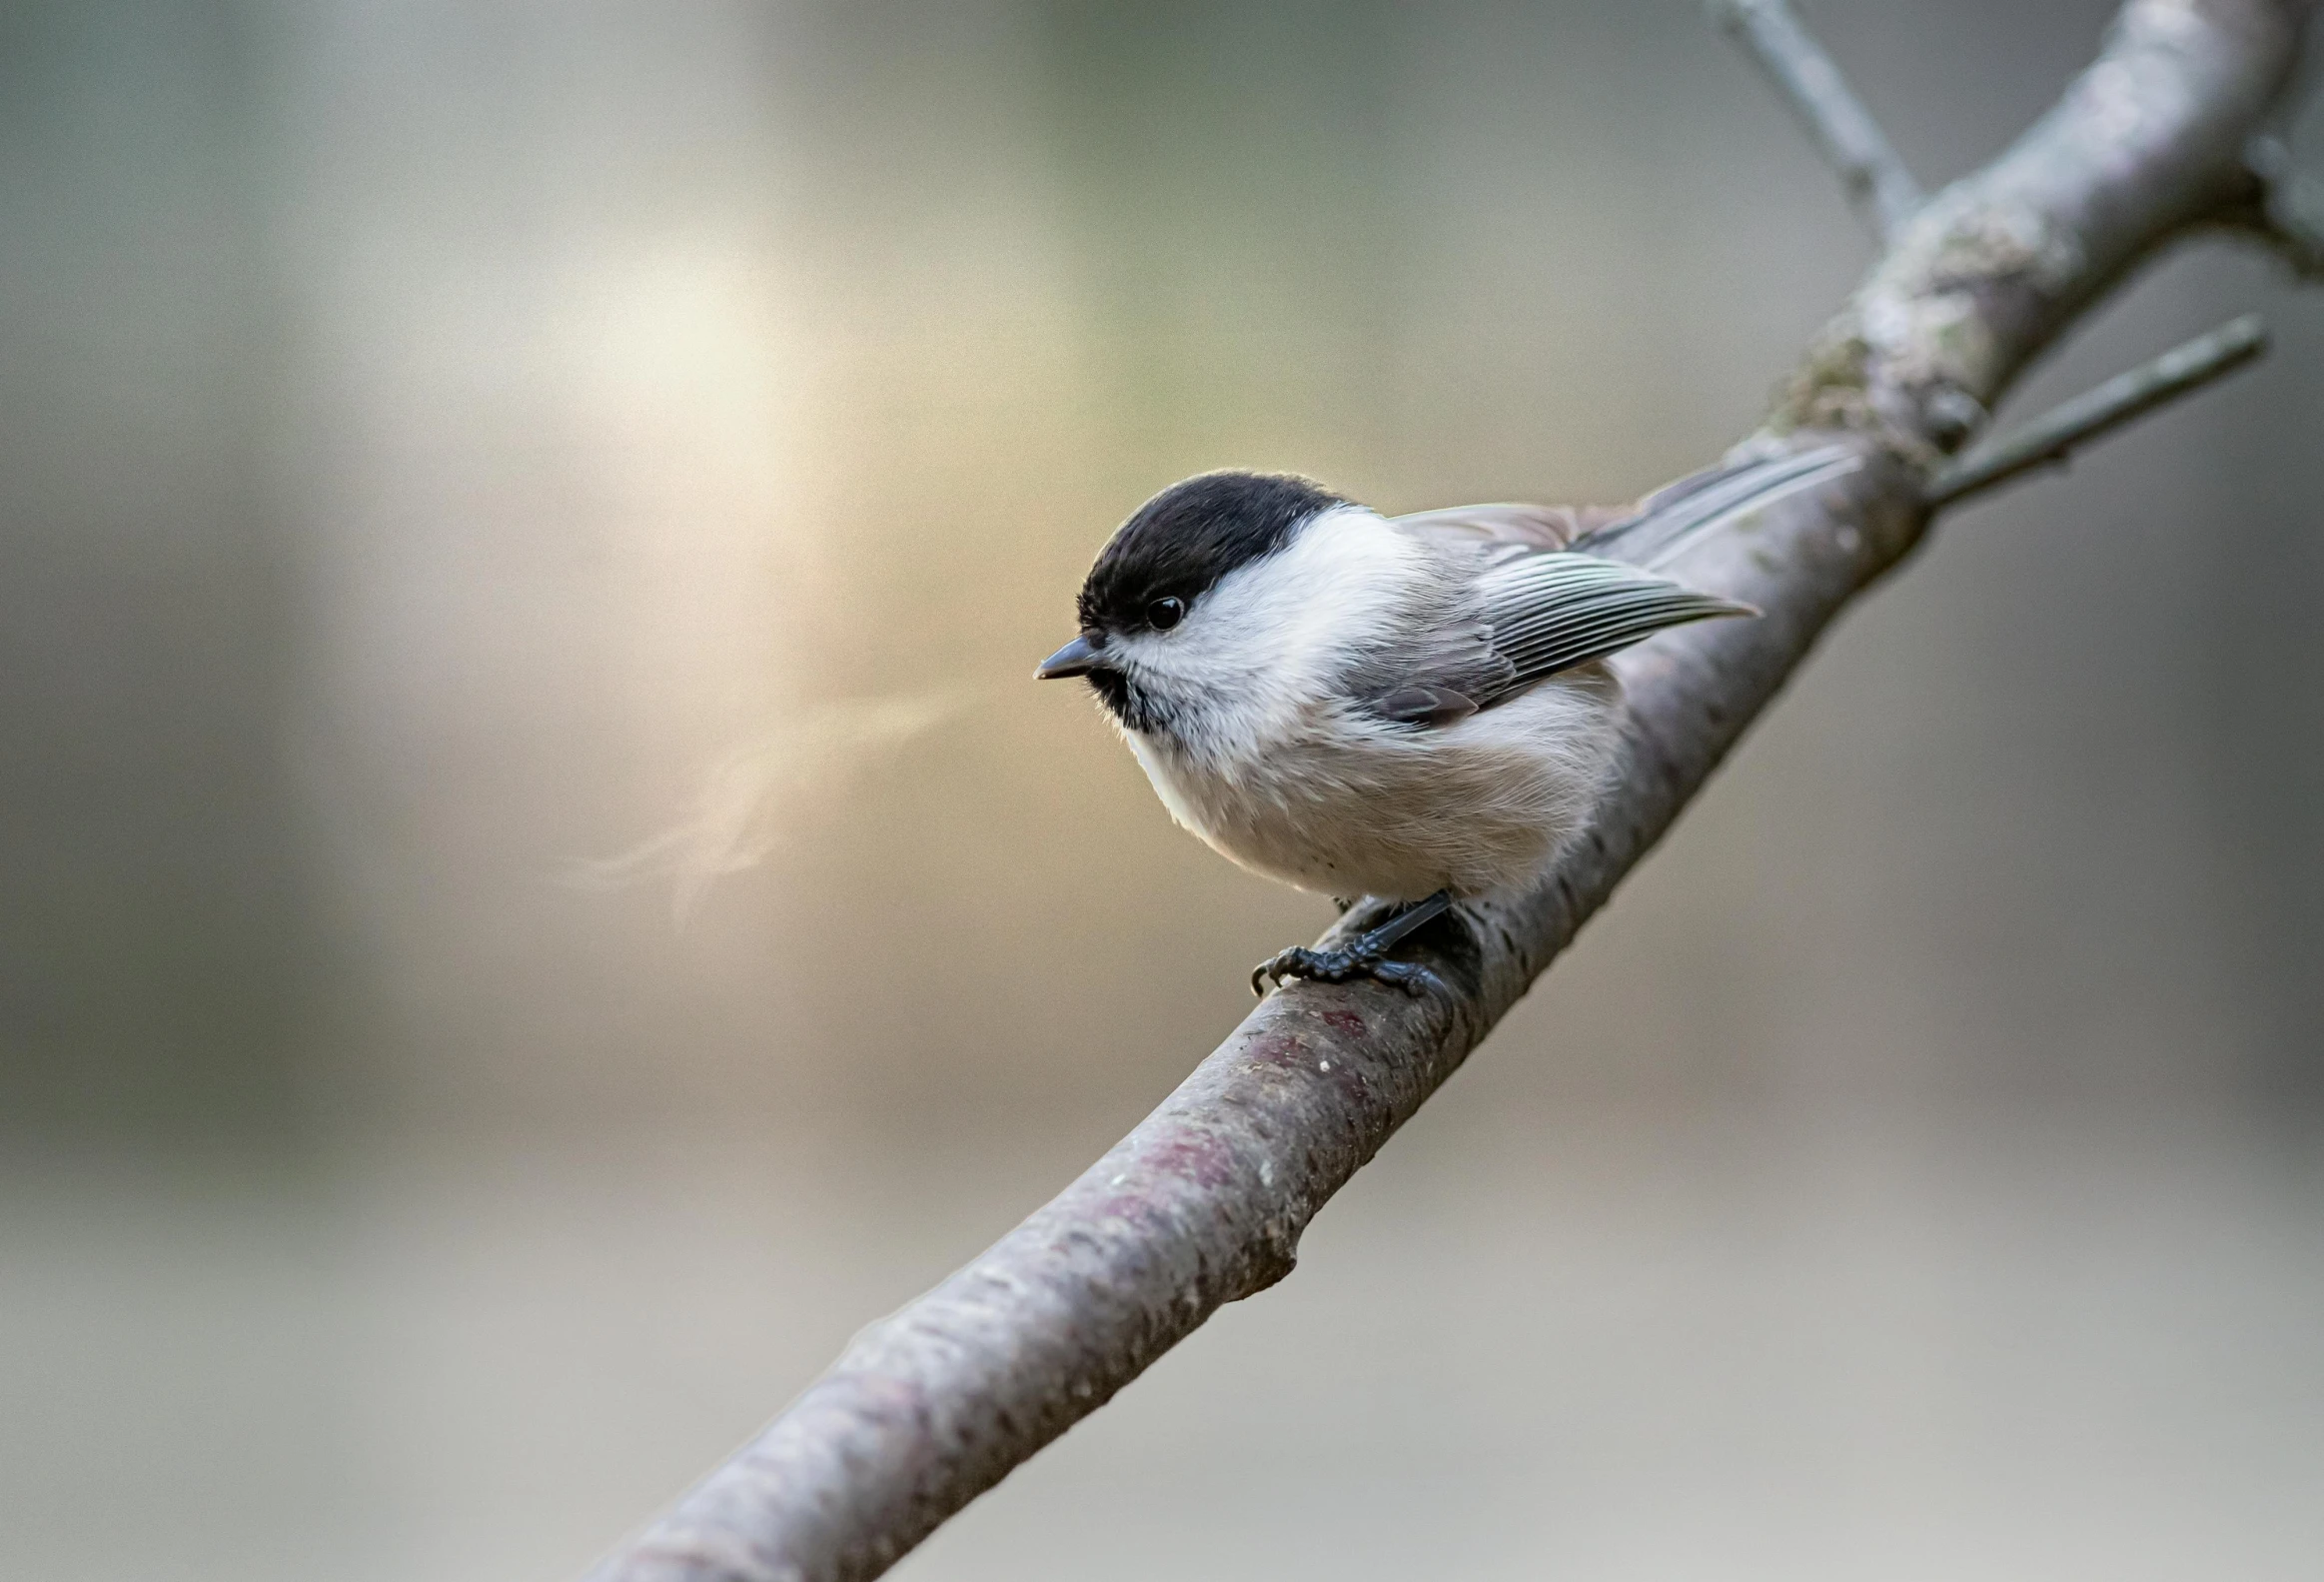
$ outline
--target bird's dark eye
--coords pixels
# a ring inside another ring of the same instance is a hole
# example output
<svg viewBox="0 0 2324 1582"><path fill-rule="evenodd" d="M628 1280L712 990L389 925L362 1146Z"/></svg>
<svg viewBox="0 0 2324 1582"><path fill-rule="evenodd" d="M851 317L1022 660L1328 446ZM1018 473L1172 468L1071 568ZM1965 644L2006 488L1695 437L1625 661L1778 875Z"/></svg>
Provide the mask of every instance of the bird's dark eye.
<svg viewBox="0 0 2324 1582"><path fill-rule="evenodd" d="M1187 611L1183 601L1175 597L1165 597L1151 602L1146 610L1146 619L1151 628L1157 631L1168 631L1180 623Z"/></svg>

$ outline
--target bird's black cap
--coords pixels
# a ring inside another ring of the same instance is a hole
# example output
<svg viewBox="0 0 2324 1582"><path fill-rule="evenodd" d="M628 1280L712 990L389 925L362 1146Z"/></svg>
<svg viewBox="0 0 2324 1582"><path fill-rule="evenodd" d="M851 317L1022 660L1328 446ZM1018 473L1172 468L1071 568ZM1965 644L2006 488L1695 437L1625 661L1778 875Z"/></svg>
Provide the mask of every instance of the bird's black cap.
<svg viewBox="0 0 2324 1582"><path fill-rule="evenodd" d="M1079 595L1079 615L1083 630L1122 632L1144 625L1148 608L1157 600L1173 597L1190 604L1228 573L1280 551L1301 524L1319 512L1349 502L1298 476L1226 471L1196 476L1174 485L1149 500L1118 529L1101 552Z"/></svg>

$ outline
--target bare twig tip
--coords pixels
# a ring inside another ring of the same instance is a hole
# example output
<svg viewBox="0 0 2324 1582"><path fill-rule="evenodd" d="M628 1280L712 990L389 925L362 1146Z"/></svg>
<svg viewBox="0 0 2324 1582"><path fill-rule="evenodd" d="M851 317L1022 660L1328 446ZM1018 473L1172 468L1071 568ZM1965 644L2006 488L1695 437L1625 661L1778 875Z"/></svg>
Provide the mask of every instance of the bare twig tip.
<svg viewBox="0 0 2324 1582"><path fill-rule="evenodd" d="M1708 0L1711 19L1746 48L1802 123L1823 157L1839 177L1850 201L1863 213L1879 240L1890 240L1921 208L1924 195L1874 119L1846 83L1837 66L1782 0Z"/></svg>
<svg viewBox="0 0 2324 1582"><path fill-rule="evenodd" d="M1982 447L1938 472L1923 490L1923 502L1932 509L1954 504L2040 466L2063 463L2075 449L2147 412L2215 380L2263 354L2268 344L2268 330L2258 314L2243 315L2059 406L2012 433Z"/></svg>

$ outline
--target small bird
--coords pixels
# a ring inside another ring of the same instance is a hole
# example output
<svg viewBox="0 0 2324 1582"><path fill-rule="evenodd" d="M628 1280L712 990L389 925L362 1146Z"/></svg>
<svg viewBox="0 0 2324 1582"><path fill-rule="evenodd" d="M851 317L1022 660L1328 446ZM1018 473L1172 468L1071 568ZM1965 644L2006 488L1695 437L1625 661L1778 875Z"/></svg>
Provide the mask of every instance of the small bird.
<svg viewBox="0 0 2324 1582"><path fill-rule="evenodd" d="M1254 992L1296 976L1337 982L1367 976L1420 994L1433 978L1422 966L1388 958L1395 944L1460 901L1522 884L1542 872L1578 831L1616 765L1618 685L1604 658L1667 628L1704 619L1756 615L1750 607L1690 588L1659 571L1705 537L1775 501L1854 471L1861 458L1837 446L1711 469L1664 488L1627 513L1501 504L1386 517L1301 477L1223 470L1168 487L1129 517L1103 547L1078 596L1079 635L1038 666L1038 679L1086 678L1175 820L1240 865L1307 890L1388 903L1386 919L1339 950L1285 949L1253 970Z"/></svg>

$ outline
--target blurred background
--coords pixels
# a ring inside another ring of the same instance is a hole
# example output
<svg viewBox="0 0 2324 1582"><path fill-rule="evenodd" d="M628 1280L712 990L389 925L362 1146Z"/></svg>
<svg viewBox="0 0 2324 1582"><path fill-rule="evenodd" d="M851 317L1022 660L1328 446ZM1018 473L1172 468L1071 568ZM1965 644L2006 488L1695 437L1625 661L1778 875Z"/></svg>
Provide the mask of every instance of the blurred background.
<svg viewBox="0 0 2324 1582"><path fill-rule="evenodd" d="M1140 1117L1248 1008L1248 965L1328 918L1176 833L1086 697L1029 682L1102 535L1155 488L1219 464L1301 469L1391 511L1486 499L1624 500L1719 455L1869 260L1868 246L1783 111L1690 1L1537 3L304 4L26 0L0 7L0 1574L60 1581L565 1578L648 1515L805 1384L848 1338L1008 1229ZM2324 1545L2324 307L2254 255L2206 243L2137 280L2019 394L2020 415L2251 307L2277 327L2269 360L2050 477L1963 512L1845 622L1666 845L1458 1078L1315 1223L1297 1277L1219 1319L903 1564L906 1579L2310 1577ZM1948 180L2001 149L2097 47L2105 0L1819 0L1806 10L1924 181ZM584 883L737 780L772 789L751 866L680 906L650 859Z"/></svg>

